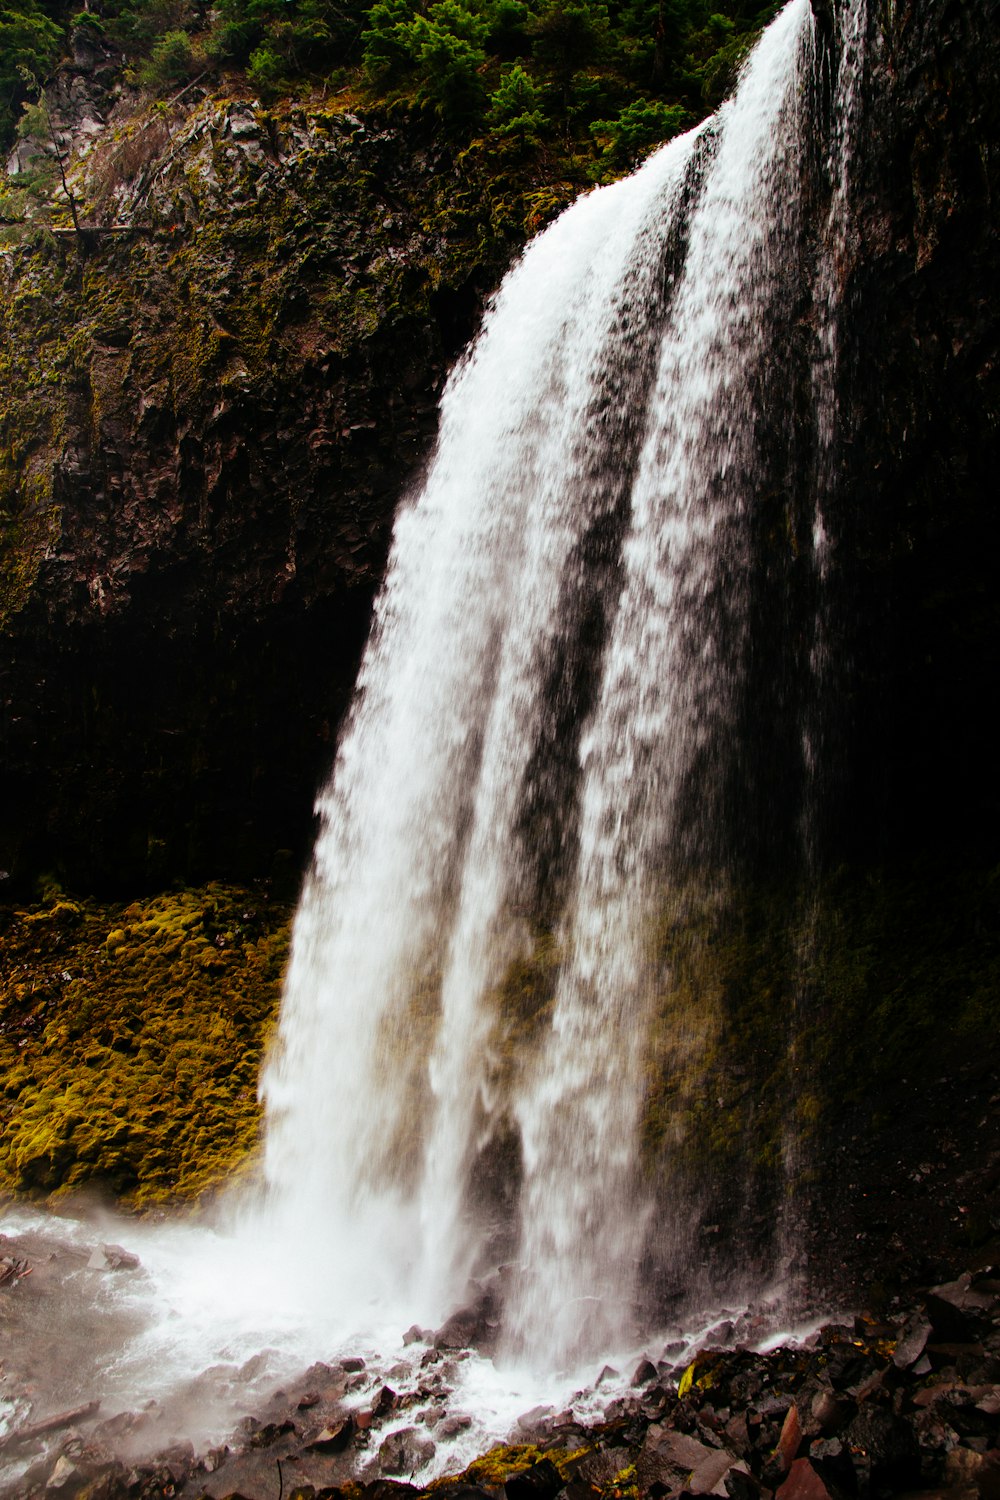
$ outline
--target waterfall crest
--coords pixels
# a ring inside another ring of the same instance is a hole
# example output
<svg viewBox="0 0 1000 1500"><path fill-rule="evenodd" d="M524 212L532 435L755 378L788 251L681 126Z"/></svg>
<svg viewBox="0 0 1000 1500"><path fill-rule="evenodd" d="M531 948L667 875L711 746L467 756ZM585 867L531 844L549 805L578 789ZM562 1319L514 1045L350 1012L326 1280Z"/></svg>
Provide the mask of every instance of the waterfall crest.
<svg viewBox="0 0 1000 1500"><path fill-rule="evenodd" d="M808 307L819 305L827 361L835 311L829 271L811 281L802 208L815 40L809 0L790 0L751 55L734 98L707 124L662 148L632 178L583 197L529 247L494 299L480 336L447 384L436 451L423 489L401 507L386 584L331 778L318 803L322 826L296 921L278 1043L262 1080L268 1115L263 1222L296 1242L330 1296L399 1298L421 1319L441 1317L473 1273L505 1253L516 1261L504 1318L507 1352L550 1367L630 1337L643 1247L667 1207L644 1188L639 1145L647 1084L644 1044L665 979L649 961L649 935L664 888L733 859L732 812L764 772L743 747L761 665L753 628L760 584L770 568L759 533L759 498L788 483L800 438L791 413L764 430L762 401L779 404L785 358L818 359L801 348ZM827 377L814 376L815 404L830 400ZM821 521L811 528L816 567L823 544ZM801 725L786 736L803 755Z"/></svg>

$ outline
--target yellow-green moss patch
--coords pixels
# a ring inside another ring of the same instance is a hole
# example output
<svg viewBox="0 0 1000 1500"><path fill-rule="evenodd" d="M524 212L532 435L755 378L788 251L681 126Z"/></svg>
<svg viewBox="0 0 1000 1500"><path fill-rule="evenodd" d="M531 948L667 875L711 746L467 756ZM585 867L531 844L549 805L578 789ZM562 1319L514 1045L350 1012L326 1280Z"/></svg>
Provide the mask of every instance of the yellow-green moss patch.
<svg viewBox="0 0 1000 1500"><path fill-rule="evenodd" d="M0 914L0 1189L46 1194L98 1183L139 1205L200 1192L231 1176L251 1155L258 1132L257 1075L264 1041L277 1007L288 939L289 910L246 890L214 883L201 889L170 892L122 908L52 896L41 906Z"/></svg>
<svg viewBox="0 0 1000 1500"><path fill-rule="evenodd" d="M570 1466L589 1450L585 1448L571 1452L565 1449L540 1449L532 1444L498 1445L472 1462L461 1475L444 1477L429 1487L431 1491L438 1487L452 1484L458 1479L487 1488L501 1487L513 1476L527 1472L544 1458L553 1464L564 1478L570 1477Z"/></svg>

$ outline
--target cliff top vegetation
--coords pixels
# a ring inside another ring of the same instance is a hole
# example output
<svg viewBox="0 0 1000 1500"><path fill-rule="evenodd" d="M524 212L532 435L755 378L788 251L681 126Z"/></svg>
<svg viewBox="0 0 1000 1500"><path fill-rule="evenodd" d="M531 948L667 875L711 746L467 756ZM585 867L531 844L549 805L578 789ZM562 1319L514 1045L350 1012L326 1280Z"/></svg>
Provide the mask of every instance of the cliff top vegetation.
<svg viewBox="0 0 1000 1500"><path fill-rule="evenodd" d="M316 94L341 97L346 107L387 106L402 113L429 112L455 142L486 136L525 152L545 147L557 154L589 156L589 175L596 181L629 169L648 148L685 128L717 105L729 88L741 58L778 5L750 0L371 0L217 0L83 0L10 0L0 6L0 146L8 149L20 133L38 133L33 103L64 62L85 48L99 49L124 86L165 99L196 83L250 90L267 102Z"/></svg>

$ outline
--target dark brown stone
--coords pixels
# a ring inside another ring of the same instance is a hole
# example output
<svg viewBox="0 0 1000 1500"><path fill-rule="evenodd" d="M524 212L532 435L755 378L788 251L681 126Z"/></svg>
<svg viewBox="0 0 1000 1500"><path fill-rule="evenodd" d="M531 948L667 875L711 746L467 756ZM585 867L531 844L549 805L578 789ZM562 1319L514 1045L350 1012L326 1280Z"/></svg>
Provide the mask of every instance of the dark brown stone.
<svg viewBox="0 0 1000 1500"><path fill-rule="evenodd" d="M803 1435L801 1423L796 1405L793 1403L789 1408L782 1427L775 1455L783 1473L787 1473L790 1469L793 1461L798 1455Z"/></svg>
<svg viewBox="0 0 1000 1500"><path fill-rule="evenodd" d="M306 1448L320 1452L340 1452L348 1446L355 1432L355 1424L353 1418L349 1415L327 1425L318 1433L303 1444Z"/></svg>
<svg viewBox="0 0 1000 1500"><path fill-rule="evenodd" d="M853 1404L847 1398L835 1396L831 1391L821 1391L815 1397L811 1406L811 1415L818 1424L821 1432L828 1436L841 1430L849 1420L854 1410Z"/></svg>
<svg viewBox="0 0 1000 1500"><path fill-rule="evenodd" d="M524 1472L511 1476L504 1484L506 1500L552 1500L563 1487L564 1480L555 1466L549 1459L543 1459Z"/></svg>
<svg viewBox="0 0 1000 1500"><path fill-rule="evenodd" d="M787 1477L776 1492L776 1500L836 1500L834 1493L827 1485L808 1458L802 1458L794 1461Z"/></svg>

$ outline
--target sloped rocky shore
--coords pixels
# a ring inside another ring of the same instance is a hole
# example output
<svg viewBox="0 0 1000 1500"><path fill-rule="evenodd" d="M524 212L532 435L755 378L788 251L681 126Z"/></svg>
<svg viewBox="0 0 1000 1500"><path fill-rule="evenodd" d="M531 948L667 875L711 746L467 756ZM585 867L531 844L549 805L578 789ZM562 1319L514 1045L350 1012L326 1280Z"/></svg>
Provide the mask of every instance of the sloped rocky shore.
<svg viewBox="0 0 1000 1500"><path fill-rule="evenodd" d="M491 1336L489 1298L435 1332L411 1328L407 1360L379 1370L359 1356L314 1365L257 1405L222 1445L198 1453L188 1441L136 1462L156 1414L146 1411L110 1413L97 1400L41 1415L25 1406L0 1443L0 1460L21 1470L6 1497L71 1496L97 1500L151 1500L169 1496L218 1500L406 1500L433 1495L442 1500L637 1500L712 1494L736 1500L866 1500L910 1492L987 1500L1000 1494L1000 1267L984 1266L895 1299L885 1312L824 1324L802 1340L762 1352L747 1346L764 1324L760 1313L717 1324L693 1351L681 1338L653 1347L632 1373L607 1368L563 1410L541 1406L520 1416L504 1445L467 1462L468 1447L459 1441L472 1420L453 1399L460 1364ZM9 1242L0 1261L6 1317L31 1269ZM102 1268L112 1274L133 1269L116 1246L106 1246Z"/></svg>

